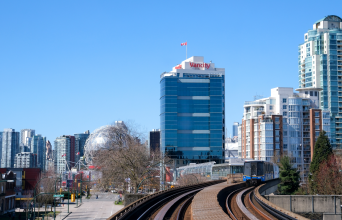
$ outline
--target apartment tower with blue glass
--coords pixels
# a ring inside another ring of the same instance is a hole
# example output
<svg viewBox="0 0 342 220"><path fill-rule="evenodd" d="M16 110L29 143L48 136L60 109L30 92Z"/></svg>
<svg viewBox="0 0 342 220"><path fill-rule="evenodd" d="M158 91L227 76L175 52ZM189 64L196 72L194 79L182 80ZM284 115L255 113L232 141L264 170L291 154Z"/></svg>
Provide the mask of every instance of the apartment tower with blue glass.
<svg viewBox="0 0 342 220"><path fill-rule="evenodd" d="M311 95L319 95L319 107L323 110L330 110L330 122L331 126L330 131L330 137L333 148L342 148L342 65L342 19L339 17L334 15L330 15L314 23L313 28L304 34L304 43L299 45L298 50L298 68L299 91L306 90L305 93ZM321 90L319 91L308 91L312 89L316 88Z"/></svg>
<svg viewBox="0 0 342 220"><path fill-rule="evenodd" d="M225 113L224 109L225 103L225 68L216 68L213 62L204 63L204 57L195 56L185 60L180 64L174 67L171 72L165 72L161 74L160 85L160 107L161 151L174 160L177 167L192 163L200 163L212 161L219 163L224 162L224 149Z"/></svg>

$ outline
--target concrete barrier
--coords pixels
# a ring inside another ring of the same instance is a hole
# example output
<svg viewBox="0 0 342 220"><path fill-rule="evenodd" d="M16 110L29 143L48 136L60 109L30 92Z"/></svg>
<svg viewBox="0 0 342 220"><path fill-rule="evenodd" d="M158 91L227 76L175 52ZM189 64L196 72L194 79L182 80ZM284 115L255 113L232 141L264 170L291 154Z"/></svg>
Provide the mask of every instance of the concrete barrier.
<svg viewBox="0 0 342 220"><path fill-rule="evenodd" d="M280 207L292 212L299 213L306 213L310 212L315 213L341 213L341 196L337 195L338 196L332 195L264 195L265 198L270 202Z"/></svg>
<svg viewBox="0 0 342 220"><path fill-rule="evenodd" d="M147 195L145 194L125 194L124 197L124 205L125 207L130 204L144 197L145 196Z"/></svg>
<svg viewBox="0 0 342 220"><path fill-rule="evenodd" d="M330 214L323 214L323 220L341 220L341 214L335 214L337 215L333 214L334 215Z"/></svg>

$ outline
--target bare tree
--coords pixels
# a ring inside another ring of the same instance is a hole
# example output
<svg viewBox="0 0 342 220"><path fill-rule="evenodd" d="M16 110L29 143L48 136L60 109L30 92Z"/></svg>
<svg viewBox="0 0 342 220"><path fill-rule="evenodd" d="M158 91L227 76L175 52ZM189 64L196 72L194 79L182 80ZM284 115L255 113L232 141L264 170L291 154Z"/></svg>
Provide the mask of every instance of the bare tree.
<svg viewBox="0 0 342 220"><path fill-rule="evenodd" d="M202 183L208 181L208 179L207 178L202 176L199 174L184 174L186 175L182 175L177 181L176 184L180 186L189 185L193 184Z"/></svg>
<svg viewBox="0 0 342 220"><path fill-rule="evenodd" d="M103 146L95 152L92 161L94 165L98 167L102 173L102 177L99 185L104 188L115 183L119 184L122 183L127 187L129 186L135 190L137 190L140 183L145 179L155 175L156 171L163 165L170 163L170 159L166 158L161 152L154 152L150 155L148 147L144 144L144 140L139 132L136 131L134 126L125 124L125 126L116 126L114 125L107 129L106 142Z"/></svg>

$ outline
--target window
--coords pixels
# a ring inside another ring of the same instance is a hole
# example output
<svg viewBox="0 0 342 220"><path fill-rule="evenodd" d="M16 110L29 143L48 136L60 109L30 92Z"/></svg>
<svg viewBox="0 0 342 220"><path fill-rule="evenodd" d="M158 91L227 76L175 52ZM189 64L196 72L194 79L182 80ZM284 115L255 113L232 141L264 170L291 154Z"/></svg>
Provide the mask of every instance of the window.
<svg viewBox="0 0 342 220"><path fill-rule="evenodd" d="M279 129L279 124L275 124L275 129Z"/></svg>
<svg viewBox="0 0 342 220"><path fill-rule="evenodd" d="M286 98L283 98L283 103L286 103Z"/></svg>
<svg viewBox="0 0 342 220"><path fill-rule="evenodd" d="M320 130L319 125L315 125L315 130L319 130L319 128Z"/></svg>
<svg viewBox="0 0 342 220"><path fill-rule="evenodd" d="M283 109L287 109L287 106L285 105L283 105Z"/></svg>
<svg viewBox="0 0 342 220"><path fill-rule="evenodd" d="M315 117L319 117L319 112L317 111L315 111Z"/></svg>
<svg viewBox="0 0 342 220"><path fill-rule="evenodd" d="M287 112L285 110L283 113L283 116L287 116Z"/></svg>
<svg viewBox="0 0 342 220"><path fill-rule="evenodd" d="M313 96L313 91L310 91L310 96Z"/></svg>
<svg viewBox="0 0 342 220"><path fill-rule="evenodd" d="M283 131L283 136L287 136L287 131Z"/></svg>
<svg viewBox="0 0 342 220"><path fill-rule="evenodd" d="M269 106L269 110L273 110L273 106Z"/></svg>
<svg viewBox="0 0 342 220"><path fill-rule="evenodd" d="M319 124L319 118L316 118L315 120L315 124Z"/></svg>
<svg viewBox="0 0 342 220"><path fill-rule="evenodd" d="M275 122L279 123L279 117L276 117L275 120Z"/></svg>

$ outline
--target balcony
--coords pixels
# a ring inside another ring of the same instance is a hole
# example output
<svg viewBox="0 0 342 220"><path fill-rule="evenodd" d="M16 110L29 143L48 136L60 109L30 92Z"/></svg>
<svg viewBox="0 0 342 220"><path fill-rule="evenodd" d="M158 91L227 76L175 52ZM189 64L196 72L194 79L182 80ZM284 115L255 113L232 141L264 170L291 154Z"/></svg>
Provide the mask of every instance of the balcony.
<svg viewBox="0 0 342 220"><path fill-rule="evenodd" d="M311 151L311 148L307 147L304 147L303 150L306 151Z"/></svg>
<svg viewBox="0 0 342 220"><path fill-rule="evenodd" d="M303 141L303 144L310 144L310 141Z"/></svg>
<svg viewBox="0 0 342 220"><path fill-rule="evenodd" d="M245 101L245 104L243 105L263 105L267 103L264 101Z"/></svg>

